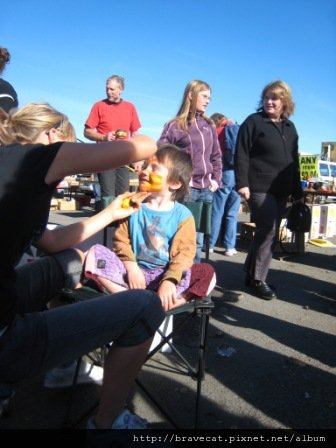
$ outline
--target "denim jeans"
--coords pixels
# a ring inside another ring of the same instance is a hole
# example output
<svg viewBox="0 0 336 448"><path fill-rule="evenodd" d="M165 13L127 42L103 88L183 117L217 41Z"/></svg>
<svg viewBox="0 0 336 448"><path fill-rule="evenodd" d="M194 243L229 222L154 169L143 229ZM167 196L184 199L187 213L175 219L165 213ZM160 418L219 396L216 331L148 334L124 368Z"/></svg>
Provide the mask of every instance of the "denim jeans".
<svg viewBox="0 0 336 448"><path fill-rule="evenodd" d="M213 201L213 192L211 192L209 188L199 189L194 188L190 188L190 190L189 195L184 199L187 201L203 202L212 203ZM203 233L197 232L196 236L196 240L197 246L196 253L195 262L198 263L201 261L201 252L203 245L204 236Z"/></svg>
<svg viewBox="0 0 336 448"><path fill-rule="evenodd" d="M50 309L45 309L45 302L64 287L73 288L78 282L81 270L81 262L75 251L69 250L53 256L47 256L18 269L18 282L17 286L18 300L18 313L0 338L0 398L9 397L13 388L14 384L22 379L46 372L52 368L69 362L111 341L120 346L136 346L153 336L165 316L159 297L152 291L136 289Z"/></svg>
<svg viewBox="0 0 336 448"><path fill-rule="evenodd" d="M224 232L223 245L226 250L235 248L237 231L237 220L240 203L240 197L235 188L235 177L234 170L223 170L221 187L214 193L213 199L212 216L211 223L212 221L212 227L210 239L210 247L212 248L215 246L218 239L221 228L222 222L224 223Z"/></svg>

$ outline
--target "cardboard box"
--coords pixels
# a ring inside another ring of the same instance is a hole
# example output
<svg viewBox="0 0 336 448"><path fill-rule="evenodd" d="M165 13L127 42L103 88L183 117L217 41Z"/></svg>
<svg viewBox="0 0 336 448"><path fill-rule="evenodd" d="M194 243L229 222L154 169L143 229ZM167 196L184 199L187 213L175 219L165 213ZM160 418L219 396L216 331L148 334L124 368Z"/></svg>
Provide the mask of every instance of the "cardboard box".
<svg viewBox="0 0 336 448"><path fill-rule="evenodd" d="M325 205L321 205L320 229L320 234L328 238L333 237L336 233L336 204L327 204Z"/></svg>
<svg viewBox="0 0 336 448"><path fill-rule="evenodd" d="M91 202L91 197L87 195L83 194L76 194L74 197L74 199L78 202L79 208L81 208L85 206L89 206Z"/></svg>
<svg viewBox="0 0 336 448"><path fill-rule="evenodd" d="M79 210L79 205L77 201L73 199L60 199L56 202L58 202L58 210L63 211L72 211Z"/></svg>
<svg viewBox="0 0 336 448"><path fill-rule="evenodd" d="M314 205L309 205L309 206L311 210L311 218L312 218L311 222L311 226L309 234L309 239L314 239L319 238L320 234L320 227L321 211L321 207L322 206L313 204Z"/></svg>
<svg viewBox="0 0 336 448"><path fill-rule="evenodd" d="M282 219L280 224L279 231L278 240L282 242L282 243L293 244L295 243L295 236L286 226L286 219ZM253 238L255 231L255 223L251 223L250 222L246 223L242 223L241 228L240 237L245 239L250 240ZM304 243L308 241L308 233L305 233L304 239Z"/></svg>
<svg viewBox="0 0 336 448"><path fill-rule="evenodd" d="M50 210L57 210L58 208L58 200L56 198L52 198L50 204Z"/></svg>
<svg viewBox="0 0 336 448"><path fill-rule="evenodd" d="M250 212L248 204L246 201L241 201L239 209L239 211L237 212L242 213L246 213L246 214Z"/></svg>

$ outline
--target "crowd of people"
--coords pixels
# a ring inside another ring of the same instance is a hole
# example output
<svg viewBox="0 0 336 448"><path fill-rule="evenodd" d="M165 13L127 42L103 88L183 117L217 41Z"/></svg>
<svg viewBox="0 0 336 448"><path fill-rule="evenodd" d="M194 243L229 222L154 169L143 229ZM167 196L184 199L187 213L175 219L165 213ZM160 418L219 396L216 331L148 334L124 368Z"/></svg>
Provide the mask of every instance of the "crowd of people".
<svg viewBox="0 0 336 448"><path fill-rule="evenodd" d="M223 129L232 122L223 114L205 115L211 96L211 87L204 81L194 80L187 83L177 115L165 123L159 141L137 134L141 126L135 106L121 98L125 80L116 74L106 80L106 98L94 104L84 127L84 136L98 144L93 152L90 144L76 142L75 131L67 116L47 104L33 103L18 108L17 94L9 83L0 78L0 183L1 243L2 255L0 263L0 414L5 411L17 381L46 372L46 385L50 387L61 378L61 387L70 383L64 380L74 374L74 360L99 346L113 342L105 362L101 398L96 416L88 421L88 428L146 428L146 421L124 408L128 393L145 359L154 334L164 319L166 311L183 303L192 296L207 294L215 285L215 272L209 264L203 274L196 268L201 259L203 235L197 234L192 216L184 202L199 201L213 203L211 246L212 251L222 234L225 256L235 256L238 213L241 200L247 200L256 229L244 266L246 273L245 284L255 296L267 300L277 297L275 291L266 282L281 220L289 196L302 201L298 159L298 134L289 116L294 113L294 103L289 85L282 81L270 82L262 91L257 112L247 117L240 127L237 139L234 166L225 166ZM102 196L115 197L110 205L83 221L51 230L47 228L50 204L56 185L66 176L85 172L98 173ZM63 288L75 288L81 285L84 272L97 283L102 293L97 299L55 307L53 301ZM77 246L114 221L121 221L113 237L113 252L102 246L94 246L90 254L104 260L101 271ZM154 173L161 178L161 189L140 196L129 192L129 168L131 164L140 174L140 187ZM31 263L18 266L18 261L32 243L45 255ZM11 58L8 50L0 47L0 74ZM84 368L83 379L91 377ZM126 198L130 207L122 205Z"/></svg>

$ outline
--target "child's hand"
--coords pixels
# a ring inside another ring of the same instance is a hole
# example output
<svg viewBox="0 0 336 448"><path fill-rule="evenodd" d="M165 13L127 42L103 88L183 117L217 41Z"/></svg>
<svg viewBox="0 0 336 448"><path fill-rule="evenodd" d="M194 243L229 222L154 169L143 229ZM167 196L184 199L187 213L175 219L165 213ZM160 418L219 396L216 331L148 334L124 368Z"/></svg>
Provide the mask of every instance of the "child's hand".
<svg viewBox="0 0 336 448"><path fill-rule="evenodd" d="M161 300L164 310L166 311L181 305L186 302L182 300L177 298L177 294L176 285L172 282L168 280L164 280L160 285L157 292Z"/></svg>
<svg viewBox="0 0 336 448"><path fill-rule="evenodd" d="M142 271L139 266L135 263L134 263L127 265L127 281L130 289L146 289L146 284L144 275Z"/></svg>

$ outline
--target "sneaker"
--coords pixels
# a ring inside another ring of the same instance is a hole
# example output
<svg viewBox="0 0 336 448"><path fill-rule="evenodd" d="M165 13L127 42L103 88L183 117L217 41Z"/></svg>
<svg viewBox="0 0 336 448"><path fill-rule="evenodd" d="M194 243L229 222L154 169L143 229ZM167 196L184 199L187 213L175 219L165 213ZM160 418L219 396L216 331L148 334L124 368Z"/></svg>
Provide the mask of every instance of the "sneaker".
<svg viewBox="0 0 336 448"><path fill-rule="evenodd" d="M64 388L72 386L77 364L77 360L69 366L65 367L57 367L46 373L44 383L44 387L49 388ZM102 384L103 374L103 368L86 362L82 361L78 375L77 384L84 384L91 383Z"/></svg>
<svg viewBox="0 0 336 448"><path fill-rule="evenodd" d="M233 248L234 249L229 249L225 250L224 255L227 256L233 256L237 254L237 250Z"/></svg>
<svg viewBox="0 0 336 448"><path fill-rule="evenodd" d="M129 410L125 409L114 421L112 425L111 429L147 429L148 425L147 420L135 414L132 414ZM87 423L87 429L97 429L95 422L93 417L90 417Z"/></svg>

